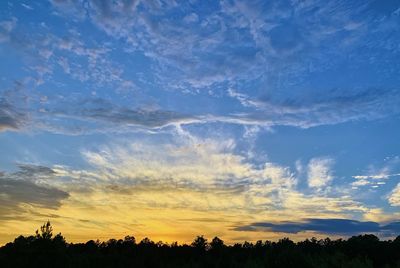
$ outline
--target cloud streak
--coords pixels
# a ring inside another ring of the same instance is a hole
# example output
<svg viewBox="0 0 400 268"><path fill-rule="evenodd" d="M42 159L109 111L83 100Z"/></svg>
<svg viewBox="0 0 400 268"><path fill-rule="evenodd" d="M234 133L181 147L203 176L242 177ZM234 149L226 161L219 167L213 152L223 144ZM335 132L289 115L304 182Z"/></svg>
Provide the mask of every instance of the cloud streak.
<svg viewBox="0 0 400 268"><path fill-rule="evenodd" d="M48 108L43 108L41 113L37 113L37 118L47 124L54 124L58 120L51 120L58 117L69 120L71 124L80 123L84 127L84 122L97 122L101 124L107 124L102 127L98 126L98 130L108 129L113 132L113 126L117 125L126 130L133 127L142 127L152 129L162 128L172 125L189 125L215 123L234 124L245 126L252 125L268 127L281 126L290 126L303 128L342 123L350 121L367 119L372 120L399 113L396 104L400 99L400 95L392 92L394 95L382 97L377 90L366 96L364 101L354 97L350 103L342 102L331 102L316 104L309 103L299 104L276 104L246 100L246 96L231 91L230 96L240 97L240 101L256 108L257 112L247 111L238 113L220 114L193 114L177 111L165 110L161 108L128 108L102 98L90 98L72 103L54 101ZM18 120L22 121L23 115L15 112L4 102L3 107L4 127L17 127ZM92 131L96 131L96 126L92 125Z"/></svg>
<svg viewBox="0 0 400 268"><path fill-rule="evenodd" d="M107 123L112 125L131 126L141 126L151 128L158 128L173 124L187 121L189 122L195 118L175 112L157 109L133 109L119 106L104 99L96 98L98 99L90 99L79 102L76 104L66 104L64 109L54 109L45 113L49 113L53 116L58 116L66 118L73 118L84 121L94 121Z"/></svg>
<svg viewBox="0 0 400 268"><path fill-rule="evenodd" d="M334 235L354 235L366 233L383 233L387 235L394 236L400 231L400 222L394 222L383 225L376 222L367 222L345 219L306 219L301 222L284 222L278 223L262 222L258 222L243 226L236 227L235 231L263 231L287 233L312 232Z"/></svg>
<svg viewBox="0 0 400 268"><path fill-rule="evenodd" d="M4 98L0 98L0 132L3 131L11 129L11 130L15 130L19 129L23 126L26 119L26 118L25 114L20 111L10 103Z"/></svg>

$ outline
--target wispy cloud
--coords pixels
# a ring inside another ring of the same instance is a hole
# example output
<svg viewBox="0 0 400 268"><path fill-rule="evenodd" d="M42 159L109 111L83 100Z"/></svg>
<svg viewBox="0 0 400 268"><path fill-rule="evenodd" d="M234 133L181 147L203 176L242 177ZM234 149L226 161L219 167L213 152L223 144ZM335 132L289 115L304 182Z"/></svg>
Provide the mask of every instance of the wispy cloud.
<svg viewBox="0 0 400 268"><path fill-rule="evenodd" d="M373 20L374 16L351 3L343 3L339 6L332 4L321 7L317 1L312 1L306 4L295 2L284 5L276 2L266 3L260 0L250 4L244 1L226 1L216 2L200 14L195 14L189 4L176 4L170 1L149 2L145 1L116 1L106 4L90 0L86 6L79 1L52 1L63 12L73 10L82 17L86 13L93 24L110 36L118 40L124 40L131 51L144 50L145 54L157 63L155 70L161 82L171 87L194 92L206 88L229 82L237 82L242 79L253 81L261 76L266 75L275 82L282 84L282 75L287 83L292 75L296 81L300 74L308 74L311 65L319 66L319 70L329 68L331 63L320 54L331 55L333 60L345 60L341 52L352 51L362 46L362 38L368 34L363 26ZM178 13L179 21L171 20L160 9ZM335 17L330 16L331 10L335 10ZM168 80L164 77L165 71L169 73ZM182 13L182 9L188 9L189 13ZM377 40L369 39L372 44ZM379 27L376 22L372 26ZM378 33L384 29L377 29ZM325 53L317 53L321 50Z"/></svg>
<svg viewBox="0 0 400 268"><path fill-rule="evenodd" d="M393 206L400 206L400 182L391 192L389 195L388 199L389 203Z"/></svg>
<svg viewBox="0 0 400 268"><path fill-rule="evenodd" d="M31 6L27 4L23 3L21 3L21 6L28 10L33 10L35 9Z"/></svg>
<svg viewBox="0 0 400 268"><path fill-rule="evenodd" d="M298 180L290 168L267 162L263 165L257 166L248 161L245 155L235 153L235 144L232 139L223 141L210 139L204 140L189 134L181 133L178 139L165 143L142 141L138 143L115 144L103 147L96 151L84 151L83 155L93 168L91 172L97 174L97 182L103 187L101 191L110 192L117 194L136 194L140 200L148 205L155 203L154 196L158 196L159 205L170 207L190 207L197 210L256 211L262 211L276 215L279 214L288 216L313 215L319 214L344 215L352 211L364 212L368 209L348 196L335 194L331 196L327 194L316 193L304 194L297 187ZM173 194L179 191L179 196L186 198L171 199L167 193ZM227 202L217 201L217 195L225 196L231 201ZM150 191L152 196L147 195Z"/></svg>
<svg viewBox="0 0 400 268"><path fill-rule="evenodd" d="M177 112L163 110L151 108L139 108L135 109L119 106L102 98L90 98L92 99L78 100L76 104L71 102L63 104L61 109L57 107L51 110L45 111L44 114L57 117L58 116L65 118L73 118L84 121L94 121L106 123L111 125L132 126L140 126L152 128L157 128L180 122L184 123L186 121L190 122L193 117L184 115Z"/></svg>
<svg viewBox="0 0 400 268"><path fill-rule="evenodd" d="M355 59L362 63L352 62L343 56L355 51L363 51L363 37L368 37L367 50L387 50L391 53L397 53L391 48L393 27L389 25L391 13L378 23L373 23L373 12L367 12L369 5L355 8L354 4L348 3L337 6L330 4L321 8L317 0L304 4L295 2L282 5L275 2L267 3L257 1L251 5L243 1L220 1L205 9L197 14L189 4L178 5L172 1L114 1L110 3L99 1L51 1L55 9L54 14L65 19L73 14L70 26L64 29L67 35L63 36L44 24L37 25L39 31L25 35L23 28L14 34L19 38L10 38L17 26L18 19L13 17L0 23L4 36L4 42L15 44L15 50L24 51L23 57L36 64L28 67L30 80L35 82L35 87L61 87L70 93L69 85L77 85L86 91L76 102L87 100L92 93L111 91L112 95L102 94L101 98L106 99L115 107L114 114L78 110L75 114L61 102L53 104L58 106L58 114L72 125L74 120L82 121L75 128L83 132L85 121L115 121L121 125L157 128L173 123L192 124L201 124L217 122L242 125L311 127L336 124L358 120L372 120L400 114L398 104L400 100L399 90L380 83L369 83L370 87L361 82L355 85L325 85L321 83L307 83L326 71L340 65L369 64L367 57L363 54ZM162 99L154 100L155 94L148 89L155 88L173 101L188 95L206 97L212 105L204 105L194 113L189 108L177 107L173 109ZM87 38L79 30L83 24L90 24L91 29L98 29L99 38ZM61 120L50 120L31 125L46 127L48 131L59 130L64 126L54 125ZM136 59L143 71L131 70L126 59ZM144 101L150 103L156 103L160 109L144 109L136 104ZM380 45L374 35L388 35L383 42L388 45ZM33 119L42 120L41 115L32 104ZM171 21L166 14L174 11L179 19ZM241 105L226 106L234 98ZM375 31L367 31L365 25L373 26ZM126 105L127 98L131 100L136 105ZM42 111L55 111L44 105ZM330 16L332 8L336 15ZM106 127L99 127L103 132Z"/></svg>
<svg viewBox="0 0 400 268"><path fill-rule="evenodd" d="M370 186L374 188L378 188L378 187L386 184L389 179L393 178L400 177L400 173L395 173L397 167L400 162L398 157L394 157L392 158L386 158L384 167L378 168L373 165L370 165L367 170L363 175L357 175L351 176L356 180L351 184L355 188L367 186Z"/></svg>
<svg viewBox="0 0 400 268"><path fill-rule="evenodd" d="M75 104L61 100L59 101L55 100L50 106L42 104L43 108L40 113L35 112L38 118L44 119L49 116L56 117L61 117L70 121L77 120L82 123L87 122L96 122L109 124L110 126L118 124L122 129L128 129L133 126L152 128L160 128L171 125L176 124L188 125L193 124L204 124L217 122L231 124L244 125L242 126L251 125L267 127L282 126L291 126L305 128L323 125L335 124L355 120L379 118L391 113L384 110L376 109L376 105L390 109L394 107L393 105L385 102L397 102L397 95L386 98L382 98L382 103L379 103L379 98L370 103L360 101L361 106L348 106L343 103L327 104L304 106L296 106L274 105L270 104L264 107L265 103L261 102L253 102L246 99L240 101L246 101L251 106L257 106L258 112L248 112L228 114L190 114L178 111L171 111L160 108L148 108L146 107L130 108L122 106L102 98L94 98L78 99L74 100ZM108 131L114 131L112 127ZM239 98L244 98L241 94ZM104 131L104 127L99 129ZM96 131L95 127L91 131ZM340 110L339 106L344 108ZM261 111L259 107L263 107Z"/></svg>
<svg viewBox="0 0 400 268"><path fill-rule="evenodd" d="M0 96L0 132L6 130L16 130L21 129L27 124L29 120L29 116L27 111L26 102L26 97L22 90L23 84L19 82L14 82L14 84L9 90L4 90Z"/></svg>
<svg viewBox="0 0 400 268"><path fill-rule="evenodd" d="M14 107L3 99L0 99L0 131L2 131L8 129L17 129L20 127L23 116L22 114L18 113Z"/></svg>
<svg viewBox="0 0 400 268"><path fill-rule="evenodd" d="M321 189L327 186L331 182L333 178L332 171L332 166L334 162L333 158L329 158L325 157L327 158L315 158L311 159L308 165L308 183L309 187L315 188L320 190Z"/></svg>

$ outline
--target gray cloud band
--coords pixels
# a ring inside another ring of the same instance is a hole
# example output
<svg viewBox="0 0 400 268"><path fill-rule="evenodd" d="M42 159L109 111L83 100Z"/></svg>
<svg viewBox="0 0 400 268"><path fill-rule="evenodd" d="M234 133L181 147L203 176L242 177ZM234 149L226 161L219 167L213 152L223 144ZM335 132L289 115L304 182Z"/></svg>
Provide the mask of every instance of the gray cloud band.
<svg viewBox="0 0 400 268"><path fill-rule="evenodd" d="M302 222L283 222L279 223L261 222L257 222L247 225L235 227L234 230L239 231L265 231L272 232L293 233L295 234L300 232L307 231L328 234L353 235L361 233L380 233L388 235L394 235L400 233L400 222L394 222L383 225L376 222L367 222L345 219L307 219Z"/></svg>

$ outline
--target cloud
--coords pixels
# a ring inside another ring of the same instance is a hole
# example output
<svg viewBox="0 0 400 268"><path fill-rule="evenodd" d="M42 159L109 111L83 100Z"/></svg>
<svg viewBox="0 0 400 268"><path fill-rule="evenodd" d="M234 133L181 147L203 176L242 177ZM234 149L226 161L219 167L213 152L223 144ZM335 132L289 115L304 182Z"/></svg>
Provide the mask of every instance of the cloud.
<svg viewBox="0 0 400 268"><path fill-rule="evenodd" d="M72 97L68 99L48 99L47 103L39 103L43 108L38 111L28 111L34 116L37 123L35 127L55 132L74 133L74 128L78 133L93 132L102 132L129 131L139 128L158 129L173 125L197 125L213 123L233 124L245 126L259 126L269 128L276 126L289 126L307 128L321 125L342 123L351 120L360 120L359 116L370 115L369 119L384 116L385 112L379 113L379 109L376 109L372 106L367 109L360 109L358 114L342 112L335 106L330 107L326 112L319 112L318 107L311 104L307 107L300 106L294 109L283 106L263 103L251 100L244 94L230 90L228 95L237 99L246 107L256 108L257 112L251 111L222 114L199 111L197 115L178 111L173 111L159 107L141 107L133 108L122 105L115 101L110 101L102 98L84 97ZM4 100L0 111L2 129L9 128L17 129L23 125L23 120L27 118ZM358 108L352 107L352 113ZM383 101L379 106L385 106ZM67 129L62 125L68 125ZM116 124L120 128L114 128ZM392 100L397 98L393 96Z"/></svg>
<svg viewBox="0 0 400 268"><path fill-rule="evenodd" d="M384 208L369 208L367 212L363 214L363 219L367 221L386 222L397 221L399 218L400 220L400 212L391 212L389 213L385 212Z"/></svg>
<svg viewBox="0 0 400 268"><path fill-rule="evenodd" d="M242 106L247 107L263 108L264 104L264 103L261 102L256 100L252 100L250 97L243 93L240 93L231 88L229 88L228 91L227 90L229 96L236 99L240 102Z"/></svg>
<svg viewBox="0 0 400 268"><path fill-rule="evenodd" d="M7 203L8 208L13 205L19 205L23 203L28 204L35 206L49 208L57 208L61 205L60 201L68 197L67 193L57 189L51 187L47 187L41 186L29 181L10 179L4 178L4 175L0 180L0 191L2 198L2 202Z"/></svg>
<svg viewBox="0 0 400 268"><path fill-rule="evenodd" d="M387 183L384 181L392 177L396 177L400 176L400 173L389 174L387 173L379 173L381 174L365 175L358 175L352 176L355 180L352 184L353 188L356 188L364 186L370 186L374 188L376 188L380 186L380 185L384 185Z"/></svg>
<svg viewBox="0 0 400 268"><path fill-rule="evenodd" d="M211 140L178 143L177 145L156 142L154 145L149 142L142 141L141 143L130 143L123 145L115 145L102 148L99 152L85 151L83 154L87 161L99 170L108 181L118 183L118 180L124 185L138 186L142 184L163 187L172 187L195 188L200 189L204 187L216 187L220 182L222 188L226 186L230 183L239 183L251 175L251 168L250 164L244 163L244 158L239 155L232 154L231 151L235 145L233 140L215 142Z"/></svg>
<svg viewBox="0 0 400 268"><path fill-rule="evenodd" d="M56 107L52 108L51 107L43 113L43 116L47 116L73 119L81 121L96 122L108 124L109 126L118 125L127 127L134 126L153 128L158 128L168 126L168 125L189 122L196 119L192 116L185 115L177 112L151 108L140 108L134 109L121 106L101 98L90 98L92 99L77 100L77 103L67 102L58 103Z"/></svg>
<svg viewBox="0 0 400 268"><path fill-rule="evenodd" d="M29 165L19 165L19 170L13 173L4 173L0 174L0 220L7 220L12 219L15 217L27 217L32 212L42 209L57 209L61 206L61 202L69 197L69 194L50 185L45 181L53 179L55 172L49 168L41 166Z"/></svg>
<svg viewBox="0 0 400 268"><path fill-rule="evenodd" d="M26 119L26 116L4 98L0 98L0 132L9 129L15 130L20 128L24 123Z"/></svg>
<svg viewBox="0 0 400 268"><path fill-rule="evenodd" d="M90 110L83 110L81 116L85 118L119 124L133 125L144 126L152 128L162 127L176 122L185 122L185 120L190 120L191 118L172 111L154 110L141 110L143 109L134 110L126 108L115 107L113 110L102 109Z"/></svg>
<svg viewBox="0 0 400 268"><path fill-rule="evenodd" d="M377 180L384 179L388 179L389 177L400 176L400 173L391 174L381 173L383 174L367 175L358 175L352 176L353 178L362 180L369 179L373 179Z"/></svg>
<svg viewBox="0 0 400 268"><path fill-rule="evenodd" d="M398 114L400 111L398 107L394 104L400 100L400 94L397 89L390 90L373 88L356 91L347 90L333 90L325 92L323 97L313 90L309 91L302 91L300 96L293 95L291 97L277 98L273 96L261 97L259 101L264 104L265 110L268 110L275 124L290 125L308 128L313 126L335 124L357 120L369 120L382 118L388 115Z"/></svg>
<svg viewBox="0 0 400 268"><path fill-rule="evenodd" d="M54 170L48 167L44 166L28 164L24 164L21 163L17 164L19 170L9 175L18 179L31 180L35 180L42 177L47 178L55 175L56 173Z"/></svg>
<svg viewBox="0 0 400 268"><path fill-rule="evenodd" d="M28 101L29 98L26 91L26 79L9 81L11 85L7 88L0 91L0 132L7 130L20 130L29 125L31 121L31 115L29 110Z"/></svg>
<svg viewBox="0 0 400 268"><path fill-rule="evenodd" d="M331 181L332 181L333 177L331 169L334 162L334 160L330 158L324 157L326 158L315 158L311 159L308 165L308 183L309 187L320 189L327 186Z"/></svg>
<svg viewBox="0 0 400 268"><path fill-rule="evenodd" d="M21 3L21 6L28 10L33 10L35 9L30 6L24 3Z"/></svg>
<svg viewBox="0 0 400 268"><path fill-rule="evenodd" d="M389 203L393 206L400 206L400 183L398 183L396 187L393 189L389 195L388 199Z"/></svg>
<svg viewBox="0 0 400 268"><path fill-rule="evenodd" d="M224 210L231 213L243 212L248 213L257 211L279 218L325 215L349 215L355 212L363 213L367 210L365 206L349 197L336 192L332 197L327 193L302 193L297 187L298 179L290 168L269 162L257 165L253 164L246 158L246 154L236 153L236 143L230 139L201 139L186 132L183 127L178 127L177 136L170 140L171 137L165 136L161 139L149 138L143 139L139 142L127 142L100 147L96 150L83 150L83 157L92 167L86 172L91 175L81 182L88 180L96 181L96 187L92 188L94 192L100 192L106 194L136 195L136 201L146 206L172 207L180 208L184 207L202 211L219 211ZM66 176L72 177L71 171L66 171ZM221 196L227 197L221 202Z"/></svg>
<svg viewBox="0 0 400 268"><path fill-rule="evenodd" d="M17 24L17 18L13 17L9 20L0 21L0 44L4 42L9 41L11 38L10 33L16 28Z"/></svg>
<svg viewBox="0 0 400 268"><path fill-rule="evenodd" d="M83 126L94 122L112 123L108 130L115 131L115 124L153 128L158 128L172 124L201 124L218 122L232 124L266 126L291 126L304 128L360 120L369 120L399 114L400 95L398 88L388 88L380 83L374 88L367 88L363 85L345 88L339 85L333 89L320 85L305 85L304 81L312 80L325 71L340 65L353 66L344 56L364 45L362 37L366 35L363 25L369 25L371 18L368 14L362 21L355 20L351 14L358 15L363 12L347 3L335 8L333 3L322 7L317 2L281 4L277 2L266 3L262 1L249 4L244 1L223 1L206 8L200 3L195 4L195 8L204 11L194 15L191 4L175 4L171 1L70 1L52 0L56 15L73 14L73 18L66 29L69 38L62 37L48 29L45 34L38 29L38 34L21 35L18 40L23 43L25 54L39 59L40 65L28 68L36 76L37 86L60 79L66 85L75 84L58 75L61 70L66 77L80 82L92 89L112 88L114 101L111 114L98 107L93 110L76 107L76 113L71 109L66 112L60 103L59 110L42 108L67 121L68 127L57 125L59 117L35 124L53 132L62 128L75 129L69 126L77 123L76 131L105 131L108 126ZM158 109L133 108L122 104L129 97L118 95L123 91L142 95L131 98L138 103L154 98L156 94L145 92L149 86L165 93L168 99L176 100L186 94L203 95L209 91L211 105L205 105L192 114L190 107L185 111L178 107L171 109L160 99ZM85 23L90 23L110 37L107 42L96 42L97 38L87 38L77 30ZM139 54L139 59L145 59L142 74L136 76L122 58L136 59ZM342 48L346 34L342 31L350 31L356 40L349 50ZM370 30L369 46L383 50L388 47L374 41L383 38L373 38L375 31ZM16 18L0 23L6 33L15 29ZM235 98L240 104L228 107L229 98ZM178 13L176 21L165 15L171 13ZM45 118L33 106L32 114ZM11 122L1 128L16 128ZM85 102L87 95L76 101ZM330 14L331 10L335 10L334 19ZM361 55L362 60L372 58ZM319 66L314 71L310 66ZM268 82L268 91L264 86Z"/></svg>
<svg viewBox="0 0 400 268"><path fill-rule="evenodd" d="M157 65L154 69L161 85L179 89L193 91L243 78L251 78L261 75L265 70L264 66L269 63L265 56L269 51L268 42L264 40L264 44L255 44L256 40L252 40L250 33L265 30L260 27L265 23L260 19L255 23L251 23L250 28L244 27L231 27L238 25L228 23L236 17L223 8L219 10L218 4L210 8L206 8L201 17L193 13L185 14L181 19L172 21L161 13L161 9L182 12L186 4L176 5L169 1L160 1L156 4L148 1L116 1L106 4L101 1L90 1L85 7L81 2L63 1L63 6L67 5L72 9L85 10L89 18L97 27L116 39L125 41L131 51L144 50L144 54L152 59ZM251 9L250 5L243 3L234 6L246 11ZM261 7L256 11L260 17L267 17L268 14L262 14L262 5L256 4ZM59 1L53 1L56 7L60 6ZM166 70L169 74L168 79L164 79ZM235 46L227 45L233 41ZM187 9L191 9L188 4Z"/></svg>
<svg viewBox="0 0 400 268"><path fill-rule="evenodd" d="M354 235L364 233L381 233L393 236L397 234L400 230L400 222L394 222L384 225L382 225L376 222L367 222L345 219L305 219L304 221L298 222L284 222L278 223L262 222L258 222L247 225L234 228L237 231L265 231L272 232L293 233L295 234L301 232L313 232L332 235Z"/></svg>
<svg viewBox="0 0 400 268"><path fill-rule="evenodd" d="M268 127L281 126L290 126L306 128L329 124L335 124L353 120L367 119L379 118L388 113L377 108L372 104L365 108L355 105L350 109L346 103L324 104L314 104L310 103L307 107L302 104L298 106L293 104L287 105L278 105L252 100L244 94L229 89L229 96L238 99L244 106L258 109L256 111L222 114L214 114L201 111L197 114L190 114L178 111L165 110L161 107L151 108L130 108L102 98L73 98L73 101L53 100L51 106L42 104L44 112L36 113L38 119L43 119L44 127L51 131L50 125L63 123L76 124L84 129L90 127L92 131L115 131L114 125L120 125L119 131L125 131L137 127L141 127L153 129L161 128L172 125L191 125L198 124L219 123ZM22 114L18 114L3 104L4 121L9 120L9 127L15 127L17 122L11 120L12 113L22 118ZM388 97L389 100L382 98L382 104L378 98L373 101L380 107L394 107L386 102L396 100L400 95ZM103 125L90 125L90 122L98 123ZM57 117L64 120L55 120ZM344 110L338 107L342 106Z"/></svg>
<svg viewBox="0 0 400 268"><path fill-rule="evenodd" d="M21 19L11 17L0 22L0 40L10 61L15 62L16 76L27 75L25 100L14 101L6 96L0 101L0 130L31 130L67 134L113 134L94 136L82 153L85 168L80 170L61 165L52 167L20 165L14 175L7 173L7 187L30 189L42 196L39 203L47 198L62 206L62 212L74 218L75 214L106 217L104 211L109 211L109 224L117 214L129 222L137 210L159 208L158 212L173 210L220 214L259 222L261 217L270 217L277 221L321 217L349 218L371 212L371 207L359 201L358 190L347 187L366 184L394 173L367 172L359 174L354 185L338 179L339 187L333 187L333 159L317 157L310 160L308 168L308 189L303 188L302 180L307 171L307 165L295 172L288 166L273 162L263 155L257 158L242 151L248 149L233 138L245 128L247 142L256 144L255 133L260 129L281 126L304 128L362 120L372 120L400 114L400 91L391 85L397 66L394 62L398 55L398 37L394 14L376 18L373 11L355 7L353 3L342 1L340 5L334 2L321 5L321 1L242 1L232 0L217 2L194 1L177 3L173 1L145 1L51 0L53 6L41 5L41 10L61 22L53 26L48 20L32 17L31 24L20 24ZM202 135L213 133L216 137L204 139L189 134L171 138L178 128ZM10 6L7 15L32 13L19 5ZM120 140L96 148L90 147L104 138ZM121 135L113 135L128 132L132 140L121 141ZM394 189L388 200L396 205L396 194ZM29 207L26 203L18 203L17 210ZM63 199L57 189L70 195Z"/></svg>
<svg viewBox="0 0 400 268"><path fill-rule="evenodd" d="M219 225L219 229L228 231L230 226L238 226L238 219L246 219L253 222L262 222L265 217L272 218L278 221L289 220L295 222L302 218L327 217L351 217L356 213L361 214L369 211L367 207L349 196L336 192L333 196L328 193L303 193L298 186L299 179L290 168L276 163L266 162L256 165L248 161L245 154L241 154L233 140L225 137L201 138L187 132L183 126L178 126L174 135L170 133L159 134L106 144L95 149L91 148L82 151L85 169L76 169L59 165L49 167L29 164L19 164L17 172L3 174L3 188L12 187L12 198L1 191L2 211L5 221L9 221L17 214L25 218L30 217L40 219L44 216L32 216L34 211L46 215L50 213L58 215L66 226L82 225L77 219L86 219L85 227L90 234L99 234L107 230L131 230L133 224L142 224L138 232L152 234L153 226L162 222L171 229L175 230L185 226L179 219L186 218L205 218L224 219L224 224ZM210 230L217 227L207 225Z"/></svg>
<svg viewBox="0 0 400 268"><path fill-rule="evenodd" d="M400 94L398 90L374 89L366 89L357 91L347 90L327 90L322 98L318 92L303 90L300 95L291 94L290 96L280 96L272 94L257 97L252 97L244 93L231 88L227 91L229 97L236 98L247 111L227 116L226 121L251 122L254 124L262 124L270 126L277 126L281 125L308 128L323 125L339 124L350 121L363 120L371 120L383 118L390 115L399 114L400 110L395 103L400 101Z"/></svg>
<svg viewBox="0 0 400 268"><path fill-rule="evenodd" d="M399 157L394 157L392 158L385 158L385 165L381 168L377 168L373 165L369 165L367 173L366 171L363 175L357 175L351 176L356 180L351 184L355 188L365 186L370 186L376 188L381 185L385 185L387 180L393 177L399 177L400 173L395 173L396 170L399 163Z"/></svg>

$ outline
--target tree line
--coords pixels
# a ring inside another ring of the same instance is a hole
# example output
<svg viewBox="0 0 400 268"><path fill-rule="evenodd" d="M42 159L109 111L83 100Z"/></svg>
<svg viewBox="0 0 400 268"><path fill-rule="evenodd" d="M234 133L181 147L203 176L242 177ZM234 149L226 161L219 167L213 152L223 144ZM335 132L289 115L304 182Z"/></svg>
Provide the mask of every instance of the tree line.
<svg viewBox="0 0 400 268"><path fill-rule="evenodd" d="M283 238L276 242L264 241L237 243L233 245L226 245L220 238L215 237L209 241L203 236L197 236L190 245L186 244L155 242L146 237L138 243L133 236L127 236L123 239L111 239L105 242L91 240L85 243L67 243L61 233L53 235L52 225L48 221L36 231L35 235L25 237L21 235L12 242L0 247L0 267L319 267L400 267L400 236L393 240L380 241L377 236L370 234L354 236L346 240L342 239L332 240L328 238L322 239L311 238L296 243L288 238Z"/></svg>

